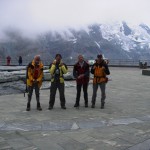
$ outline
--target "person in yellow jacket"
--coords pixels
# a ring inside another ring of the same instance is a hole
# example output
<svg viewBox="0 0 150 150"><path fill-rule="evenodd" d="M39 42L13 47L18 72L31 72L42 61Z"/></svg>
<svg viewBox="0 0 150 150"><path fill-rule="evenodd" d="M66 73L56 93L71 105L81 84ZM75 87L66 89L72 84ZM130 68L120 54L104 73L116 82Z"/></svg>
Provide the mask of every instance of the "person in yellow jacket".
<svg viewBox="0 0 150 150"><path fill-rule="evenodd" d="M56 54L55 60L53 62L50 66L50 71L49 69L51 76L51 84L50 93L49 108L48 108L49 110L53 109L53 108L55 101L55 97L57 89L58 88L60 96L61 107L62 109L66 109L65 103L66 103L65 99L64 90L65 89L64 80L63 74L66 74L67 72L67 66L62 62L62 58L61 54Z"/></svg>
<svg viewBox="0 0 150 150"><path fill-rule="evenodd" d="M36 55L31 63L30 62L27 68L27 79L28 95L28 99L26 111L30 111L30 106L33 90L35 88L36 99L37 101L37 110L41 111L42 109L40 103L40 93L39 93L41 85L42 85L43 71L43 64L41 60L39 55Z"/></svg>
<svg viewBox="0 0 150 150"><path fill-rule="evenodd" d="M93 64L91 68L91 72L94 76L93 81L93 89L92 102L92 106L90 107L95 108L96 97L97 95L98 86L100 86L101 92L101 109L104 109L105 100L106 96L105 92L106 84L108 80L109 79L105 76L107 75L111 74L110 73L108 66L104 60L103 59L102 55L100 54L101 55L97 55L97 58L96 63Z"/></svg>

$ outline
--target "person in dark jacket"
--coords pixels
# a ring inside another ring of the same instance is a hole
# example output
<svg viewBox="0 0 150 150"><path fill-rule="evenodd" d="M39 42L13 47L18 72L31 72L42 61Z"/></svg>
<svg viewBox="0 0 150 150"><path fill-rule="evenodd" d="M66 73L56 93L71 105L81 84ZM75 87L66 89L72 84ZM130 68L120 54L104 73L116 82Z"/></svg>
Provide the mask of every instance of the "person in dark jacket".
<svg viewBox="0 0 150 150"><path fill-rule="evenodd" d="M77 86L76 84L77 91L76 100L74 107L78 107L80 106L79 102L80 104L80 99L81 89L83 86L84 97L85 103L85 107L88 107L88 94L87 92L89 80L89 64L85 61L84 60L83 56L81 55L78 56L78 61L74 66L73 71L73 75L76 79Z"/></svg>
<svg viewBox="0 0 150 150"><path fill-rule="evenodd" d="M22 58L23 57L19 56L19 60L18 61L19 65L22 65Z"/></svg>
<svg viewBox="0 0 150 150"><path fill-rule="evenodd" d="M93 81L93 91L92 102L92 106L90 107L95 108L95 105L97 93L98 86L100 86L101 92L101 109L104 109L105 100L106 96L105 90L107 81L108 81L108 78L106 76L110 74L110 72L108 66L104 60L103 59L102 55L100 54L101 55L97 55L97 58L96 63L93 64L91 68L91 72L94 76Z"/></svg>

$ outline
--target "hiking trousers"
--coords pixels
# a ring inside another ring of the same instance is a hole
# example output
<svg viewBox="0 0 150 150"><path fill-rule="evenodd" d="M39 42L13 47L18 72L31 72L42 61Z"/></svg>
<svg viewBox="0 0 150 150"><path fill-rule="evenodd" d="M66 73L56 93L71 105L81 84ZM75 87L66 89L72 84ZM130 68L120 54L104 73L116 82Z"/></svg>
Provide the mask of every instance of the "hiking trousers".
<svg viewBox="0 0 150 150"><path fill-rule="evenodd" d="M101 103L105 103L106 94L105 93L106 83L95 83L97 84L93 84L93 91L92 100L92 104L96 105L95 104L97 95L98 85L100 87L101 93Z"/></svg>
<svg viewBox="0 0 150 150"><path fill-rule="evenodd" d="M76 88L77 88L76 102L79 106L81 92L81 88L83 87L83 91L84 95L85 104L88 104L88 92L87 91L88 87L88 83L86 84L81 85L83 84L77 84Z"/></svg>
<svg viewBox="0 0 150 150"><path fill-rule="evenodd" d="M35 93L37 102L38 104L40 100L39 101L39 97L40 93L39 94L40 88L38 87L38 83L34 83L32 86L28 86L28 102L30 103L32 98L33 90L34 89L35 89Z"/></svg>
<svg viewBox="0 0 150 150"><path fill-rule="evenodd" d="M58 81L59 82L56 81L52 82L51 81L50 95L49 105L52 107L54 106L56 93L58 87L60 99L60 103L62 107L65 106L66 100L65 102L65 97L64 93L65 91L65 87L64 83L61 83Z"/></svg>

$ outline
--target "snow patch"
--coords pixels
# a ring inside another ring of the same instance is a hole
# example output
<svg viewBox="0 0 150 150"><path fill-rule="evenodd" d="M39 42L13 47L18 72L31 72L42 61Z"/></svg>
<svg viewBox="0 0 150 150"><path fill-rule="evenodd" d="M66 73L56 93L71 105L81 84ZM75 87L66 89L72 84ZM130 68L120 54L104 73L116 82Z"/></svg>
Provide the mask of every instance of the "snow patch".
<svg viewBox="0 0 150 150"><path fill-rule="evenodd" d="M99 46L98 42L95 41L96 45L100 48L100 44Z"/></svg>

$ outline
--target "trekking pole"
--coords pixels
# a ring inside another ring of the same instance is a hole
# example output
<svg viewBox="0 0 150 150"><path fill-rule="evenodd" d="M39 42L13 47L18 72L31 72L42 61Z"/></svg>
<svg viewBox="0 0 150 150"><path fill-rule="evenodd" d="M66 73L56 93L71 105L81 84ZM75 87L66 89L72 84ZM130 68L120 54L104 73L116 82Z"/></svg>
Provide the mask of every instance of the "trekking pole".
<svg viewBox="0 0 150 150"><path fill-rule="evenodd" d="M26 86L24 94L24 98L25 97L25 93L28 93L27 83Z"/></svg>

